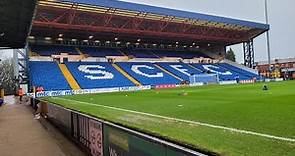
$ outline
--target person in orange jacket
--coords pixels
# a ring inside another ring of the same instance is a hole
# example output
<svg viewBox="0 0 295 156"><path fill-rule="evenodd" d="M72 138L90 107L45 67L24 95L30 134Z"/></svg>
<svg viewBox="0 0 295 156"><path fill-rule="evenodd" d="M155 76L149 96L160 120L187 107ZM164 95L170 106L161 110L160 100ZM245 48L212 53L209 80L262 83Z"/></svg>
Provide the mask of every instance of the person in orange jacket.
<svg viewBox="0 0 295 156"><path fill-rule="evenodd" d="M22 101L22 98L24 94L24 92L22 88L19 88L18 93L20 101Z"/></svg>

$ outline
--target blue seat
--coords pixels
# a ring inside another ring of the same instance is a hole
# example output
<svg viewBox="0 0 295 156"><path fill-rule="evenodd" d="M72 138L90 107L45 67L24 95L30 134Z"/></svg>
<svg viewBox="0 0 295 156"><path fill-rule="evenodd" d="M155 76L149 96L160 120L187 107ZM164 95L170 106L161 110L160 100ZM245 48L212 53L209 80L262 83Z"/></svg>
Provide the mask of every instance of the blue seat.
<svg viewBox="0 0 295 156"><path fill-rule="evenodd" d="M145 63L125 62L121 62L119 63L115 63L118 65L130 75L144 85L154 85L173 84L179 84L180 82L181 81L168 74L164 72L155 66L151 63Z"/></svg>
<svg viewBox="0 0 295 156"><path fill-rule="evenodd" d="M84 54L88 54L89 56L96 57L114 56L123 56L123 54L118 51L120 50L116 49L110 49L104 48L88 47L79 47L79 48Z"/></svg>
<svg viewBox="0 0 295 156"><path fill-rule="evenodd" d="M43 87L45 91L58 90L69 90L71 89L68 83L64 77L56 62L33 61L32 61L29 63L30 82L32 86L41 86Z"/></svg>
<svg viewBox="0 0 295 156"><path fill-rule="evenodd" d="M223 81L227 81L236 80L236 79L239 75L229 70L219 66L218 64L210 64L200 63L198 64L192 64L192 65L200 70L204 73L209 73L207 72L214 74L218 74L220 80Z"/></svg>
<svg viewBox="0 0 295 156"><path fill-rule="evenodd" d="M67 46L55 45L54 46L50 45L32 45L31 47L30 45L31 51L35 52L40 55L43 56L59 55L61 53L67 53L71 55L78 55L80 54L76 51L75 47L71 46Z"/></svg>
<svg viewBox="0 0 295 156"><path fill-rule="evenodd" d="M134 50L128 49L126 50L122 50L129 56L134 56L136 58L160 58L154 54L151 50Z"/></svg>
<svg viewBox="0 0 295 156"><path fill-rule="evenodd" d="M199 58L202 57L206 58L210 58L210 57L206 55L201 52L195 51L180 51L164 50L154 50L153 53L160 57L177 57L185 59Z"/></svg>
<svg viewBox="0 0 295 156"><path fill-rule="evenodd" d="M260 76L257 74L252 73L237 67L231 65L226 63L220 63L219 66L221 66L233 72L234 72L240 76L240 80L249 80L254 78L259 79L260 79Z"/></svg>
<svg viewBox="0 0 295 156"><path fill-rule="evenodd" d="M189 81L191 75L202 74L202 71L195 68L193 68L187 64L183 63L168 63L164 62L166 63L155 63L158 65L167 70L178 77L184 80Z"/></svg>
<svg viewBox="0 0 295 156"><path fill-rule="evenodd" d="M208 73L213 73L218 74L221 81L236 80L237 76L241 80L246 80L253 79L253 77L258 77L258 75L252 73L225 63L219 64L190 64L195 67L191 67L189 64L181 63L157 63L153 64L144 62L121 62L115 63L130 75L144 85L180 84L181 81L158 68L155 64L165 69L174 75L184 80L189 81L191 75L200 75ZM66 62L67 67L77 81L81 88L85 89L98 88L102 88L136 86L131 81L113 67L112 64L104 62ZM29 62L30 82L32 86L42 86L46 91L55 90L70 90L70 87L59 68L57 62L33 61ZM204 76L204 82L207 82L208 77Z"/></svg>
<svg viewBox="0 0 295 156"><path fill-rule="evenodd" d="M98 88L103 88L120 87L135 86L130 80L125 77L113 67L110 63L92 62L67 62L66 65L76 80L79 84L81 88L85 89Z"/></svg>
<svg viewBox="0 0 295 156"><path fill-rule="evenodd" d="M170 57L176 57L186 59L197 58L202 57L206 58L210 58L210 57L201 52L195 51L185 51L165 50L161 50L139 49L124 49L108 48L90 47L86 47L82 46L84 47L79 47L82 53L87 54L90 56L95 57L117 56L124 56L125 54L130 56L134 56L136 58L149 58ZM67 53L71 55L79 55L79 52L75 49L76 47L75 46L53 45L30 45L31 50L42 56L45 56L58 55L61 53ZM123 51L125 53L123 53L119 51Z"/></svg>

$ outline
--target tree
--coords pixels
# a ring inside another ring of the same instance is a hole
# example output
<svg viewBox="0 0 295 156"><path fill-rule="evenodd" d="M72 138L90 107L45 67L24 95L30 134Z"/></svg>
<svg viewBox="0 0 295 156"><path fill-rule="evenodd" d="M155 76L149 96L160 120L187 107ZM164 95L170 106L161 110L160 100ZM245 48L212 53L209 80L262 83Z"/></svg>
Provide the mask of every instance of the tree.
<svg viewBox="0 0 295 156"><path fill-rule="evenodd" d="M0 88L2 88L4 89L6 94L13 94L15 93L16 85L14 78L14 72L13 59L8 59L6 60L2 60L0 63Z"/></svg>
<svg viewBox="0 0 295 156"><path fill-rule="evenodd" d="M231 47L226 53L226 59L230 60L234 62L236 62L236 57L234 52Z"/></svg>

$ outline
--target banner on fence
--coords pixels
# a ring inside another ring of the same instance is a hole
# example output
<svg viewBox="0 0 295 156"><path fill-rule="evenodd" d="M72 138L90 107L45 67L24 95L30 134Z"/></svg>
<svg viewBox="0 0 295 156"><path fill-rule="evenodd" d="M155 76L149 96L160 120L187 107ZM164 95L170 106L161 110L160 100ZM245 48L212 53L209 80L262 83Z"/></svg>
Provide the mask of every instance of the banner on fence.
<svg viewBox="0 0 295 156"><path fill-rule="evenodd" d="M187 153L180 150L177 150L174 148L161 143L152 141L149 139L135 135L111 126L105 125L104 126L104 132L103 130L104 138L104 155L113 156L152 156L156 155L167 156L192 156L192 154Z"/></svg>
<svg viewBox="0 0 295 156"><path fill-rule="evenodd" d="M99 122L91 119L89 121L89 128L90 144L90 148L92 156L103 156L103 136L102 127L102 123Z"/></svg>
<svg viewBox="0 0 295 156"><path fill-rule="evenodd" d="M255 83L255 80L242 80L238 83L245 84L250 84Z"/></svg>
<svg viewBox="0 0 295 156"><path fill-rule="evenodd" d="M53 96L60 96L69 95L73 95L77 93L73 90L62 90L60 91L50 91L38 92L36 93L36 97L40 97ZM33 93L28 93L29 95L33 95Z"/></svg>
<svg viewBox="0 0 295 156"><path fill-rule="evenodd" d="M151 156L155 155L168 156L190 156L203 155L198 153L159 139L138 132L100 120L100 121L86 115L71 111L60 106L57 106L52 104L48 104L49 108L48 119L50 120L66 134L70 134L71 138L76 140L79 145L87 149L89 155L98 156L133 156L137 155L144 156Z"/></svg>
<svg viewBox="0 0 295 156"><path fill-rule="evenodd" d="M166 84L162 85L157 85L156 84L155 89L164 89L175 88L178 86L175 84Z"/></svg>
<svg viewBox="0 0 295 156"><path fill-rule="evenodd" d="M107 88L89 89L72 90L68 90L52 91L48 91L40 92L36 93L36 97L40 97L57 96L74 95L89 94L106 93L114 92L125 91L133 91L146 90L151 89L151 86L149 85L145 85L147 86L139 86L123 87ZM27 93L27 96L35 98L35 94L33 93Z"/></svg>
<svg viewBox="0 0 295 156"><path fill-rule="evenodd" d="M104 129L104 149L105 155L116 156L126 156L135 155L146 156L157 155L161 155L165 156L166 149L163 145L150 142L144 139L140 138L128 133L109 126L105 126Z"/></svg>
<svg viewBox="0 0 295 156"><path fill-rule="evenodd" d="M220 85L224 85L237 84L237 81L220 81L219 83Z"/></svg>
<svg viewBox="0 0 295 156"><path fill-rule="evenodd" d="M151 89L151 86L149 85L145 85L147 86L138 86L124 87L120 87L120 91L122 92L127 91L135 91L146 90Z"/></svg>

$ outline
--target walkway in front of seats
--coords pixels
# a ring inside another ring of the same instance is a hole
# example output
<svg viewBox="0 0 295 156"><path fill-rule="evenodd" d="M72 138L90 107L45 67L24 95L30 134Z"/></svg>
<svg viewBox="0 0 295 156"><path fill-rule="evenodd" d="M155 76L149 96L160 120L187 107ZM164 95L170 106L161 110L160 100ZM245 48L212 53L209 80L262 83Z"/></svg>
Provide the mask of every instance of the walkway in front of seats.
<svg viewBox="0 0 295 156"><path fill-rule="evenodd" d="M61 134L58 130L43 119L39 120L34 120L32 115L33 111L31 107L24 103L20 105L17 99L15 101L13 97L9 97L4 100L8 103L0 108L0 155L3 156L84 156L85 154L74 144Z"/></svg>

